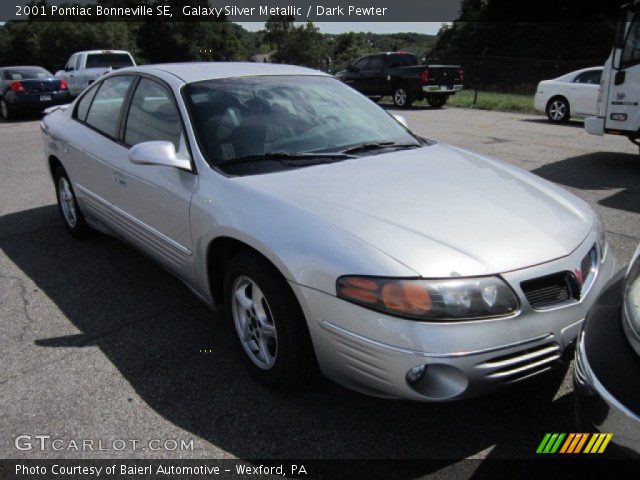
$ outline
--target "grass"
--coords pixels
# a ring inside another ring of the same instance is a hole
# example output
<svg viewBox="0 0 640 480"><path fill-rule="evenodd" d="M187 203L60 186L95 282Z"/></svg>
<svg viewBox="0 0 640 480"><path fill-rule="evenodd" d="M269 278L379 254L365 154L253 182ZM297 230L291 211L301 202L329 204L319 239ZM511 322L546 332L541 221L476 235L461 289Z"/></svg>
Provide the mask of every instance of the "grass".
<svg viewBox="0 0 640 480"><path fill-rule="evenodd" d="M534 99L532 95L488 92L479 91L476 104L474 108L481 110L492 110L509 112L530 113L538 113L534 108ZM447 106L463 108L472 108L474 96L474 90L463 90L448 98Z"/></svg>

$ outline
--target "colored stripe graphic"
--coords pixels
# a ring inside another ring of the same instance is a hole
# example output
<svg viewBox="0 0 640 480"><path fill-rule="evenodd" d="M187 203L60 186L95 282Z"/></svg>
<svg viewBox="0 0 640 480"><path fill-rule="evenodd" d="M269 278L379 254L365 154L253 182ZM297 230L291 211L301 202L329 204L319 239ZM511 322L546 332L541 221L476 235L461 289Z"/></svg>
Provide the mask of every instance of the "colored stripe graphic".
<svg viewBox="0 0 640 480"><path fill-rule="evenodd" d="M596 433L592 434L584 433L546 433L540 444L539 444L535 453L542 454L553 454L557 453L564 454L577 454L581 453L602 454L614 435L610 433Z"/></svg>

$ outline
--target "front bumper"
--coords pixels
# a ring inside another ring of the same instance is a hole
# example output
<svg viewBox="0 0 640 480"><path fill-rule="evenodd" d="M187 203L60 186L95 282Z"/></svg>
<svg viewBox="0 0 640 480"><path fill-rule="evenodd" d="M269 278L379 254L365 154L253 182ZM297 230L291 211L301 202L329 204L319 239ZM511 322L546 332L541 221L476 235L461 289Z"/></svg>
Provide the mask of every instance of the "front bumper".
<svg viewBox="0 0 640 480"><path fill-rule="evenodd" d="M607 251L590 288L580 301L548 310L532 310L519 287L521 281L575 268L595 242L595 236L590 236L579 248L567 257L555 261L502 275L518 295L522 307L517 314L507 318L454 322L421 322L393 317L360 307L323 292L296 284L292 286L304 310L320 368L327 377L349 388L374 396L429 401L446 401L484 394L548 370L562 361L566 349L574 344L586 313L602 288L613 274L615 263L611 252ZM409 385L405 377L410 369L427 364L426 374L417 384Z"/></svg>
<svg viewBox="0 0 640 480"><path fill-rule="evenodd" d="M632 457L640 458L640 361L626 341L621 324L621 308L624 271L620 271L612 281L589 313L577 345L574 373L574 388L576 400L576 411L580 429L614 434L610 443L616 446L618 451Z"/></svg>
<svg viewBox="0 0 640 480"><path fill-rule="evenodd" d="M604 117L593 116L585 118L585 128L586 132L592 135L596 135L600 136L604 135L605 131L605 121Z"/></svg>

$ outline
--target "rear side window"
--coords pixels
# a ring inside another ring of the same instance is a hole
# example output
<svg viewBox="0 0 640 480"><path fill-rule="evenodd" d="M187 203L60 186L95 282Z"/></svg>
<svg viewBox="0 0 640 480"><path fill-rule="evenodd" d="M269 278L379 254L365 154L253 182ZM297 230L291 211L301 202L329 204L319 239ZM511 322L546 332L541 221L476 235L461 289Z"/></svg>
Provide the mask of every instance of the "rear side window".
<svg viewBox="0 0 640 480"><path fill-rule="evenodd" d="M380 56L371 57L371 58L369 66L369 70L380 70L382 61Z"/></svg>
<svg viewBox="0 0 640 480"><path fill-rule="evenodd" d="M76 111L76 119L82 121L86 121L87 114L92 101L95 96L99 86L97 85L92 88L79 100L78 105Z"/></svg>
<svg viewBox="0 0 640 480"><path fill-rule="evenodd" d="M133 76L116 76L104 80L99 87L86 118L86 123L97 130L113 138L117 137L118 122L121 110L125 97L133 79Z"/></svg>
<svg viewBox="0 0 640 480"><path fill-rule="evenodd" d="M147 141L171 141L178 151L182 132L179 114L171 95L166 89L156 82L142 78L139 83L133 96L127 118L124 139L125 143L132 146Z"/></svg>
<svg viewBox="0 0 640 480"><path fill-rule="evenodd" d="M418 64L417 58L413 55L407 54L392 54L388 56L387 64L389 68L404 67L409 66L413 66Z"/></svg>
<svg viewBox="0 0 640 480"><path fill-rule="evenodd" d="M107 68L111 67L115 69L124 67L133 66L132 58L127 54L105 53L98 54L91 54L87 55L86 68Z"/></svg>

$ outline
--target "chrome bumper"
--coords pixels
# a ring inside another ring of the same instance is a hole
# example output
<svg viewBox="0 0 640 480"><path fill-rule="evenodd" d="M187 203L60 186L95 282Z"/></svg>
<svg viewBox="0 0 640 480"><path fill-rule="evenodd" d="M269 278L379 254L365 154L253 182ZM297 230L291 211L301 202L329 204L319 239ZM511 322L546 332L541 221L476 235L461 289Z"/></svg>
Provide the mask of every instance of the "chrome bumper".
<svg viewBox="0 0 640 480"><path fill-rule="evenodd" d="M437 85L428 85L422 87L422 91L426 93L454 93L463 89L463 85L455 85L451 88L443 86Z"/></svg>

